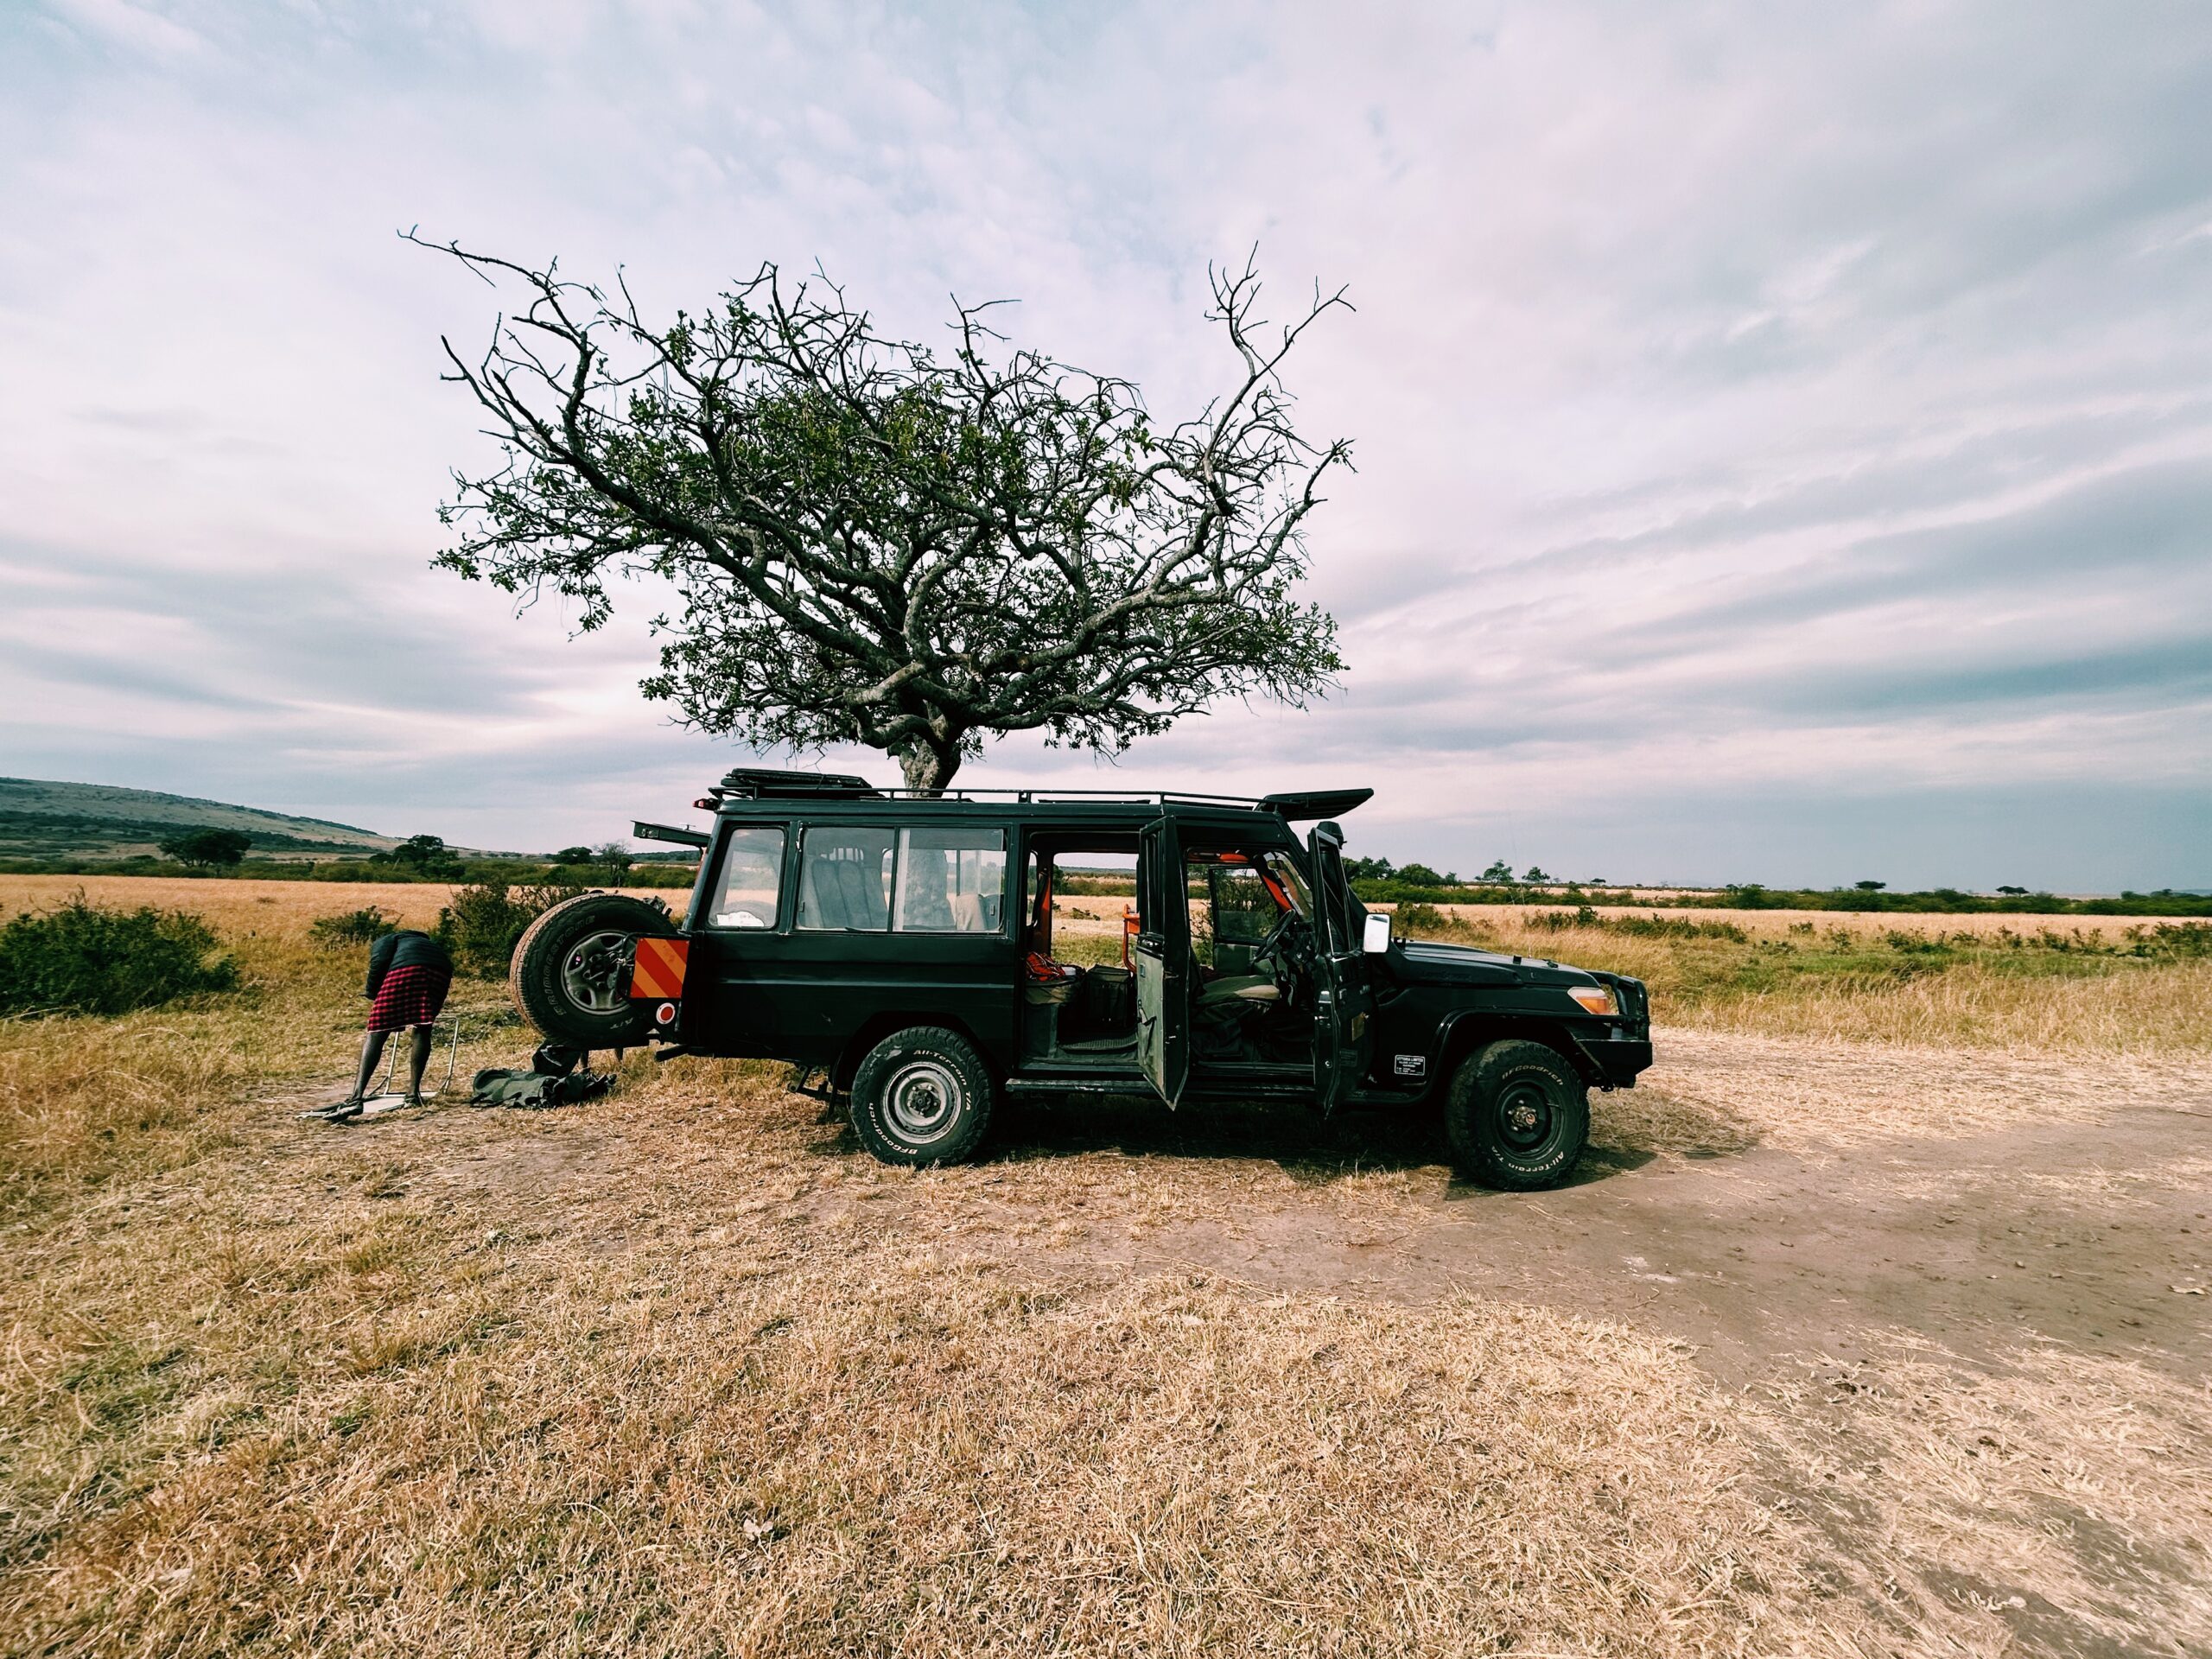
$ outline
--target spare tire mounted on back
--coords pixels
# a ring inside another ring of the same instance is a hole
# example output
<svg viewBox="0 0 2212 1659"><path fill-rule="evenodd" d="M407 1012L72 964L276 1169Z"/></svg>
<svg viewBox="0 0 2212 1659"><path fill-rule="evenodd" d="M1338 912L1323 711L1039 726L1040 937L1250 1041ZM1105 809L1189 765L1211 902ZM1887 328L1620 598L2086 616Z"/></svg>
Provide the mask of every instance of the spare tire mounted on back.
<svg viewBox="0 0 2212 1659"><path fill-rule="evenodd" d="M664 905L612 893L593 892L562 901L543 912L520 937L511 961L510 990L519 1013L550 1041L582 1050L640 1046L651 1033L651 1004L629 998L638 939L644 937L675 938L678 931Z"/></svg>

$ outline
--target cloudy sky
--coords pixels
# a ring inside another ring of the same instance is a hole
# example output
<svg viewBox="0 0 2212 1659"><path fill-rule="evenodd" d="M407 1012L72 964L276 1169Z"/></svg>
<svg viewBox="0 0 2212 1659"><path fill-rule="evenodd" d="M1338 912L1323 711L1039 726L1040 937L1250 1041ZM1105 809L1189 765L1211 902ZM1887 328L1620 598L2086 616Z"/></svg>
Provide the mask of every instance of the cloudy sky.
<svg viewBox="0 0 2212 1659"><path fill-rule="evenodd" d="M449 263L399 242L405 227L601 277L620 267L649 309L696 304L762 259L824 266L893 329L931 334L951 295L1020 300L1008 326L1026 343L1139 380L1163 414L1198 401L1228 368L1203 319L1206 263L1254 245L1283 304L1314 279L1349 284L1357 313L1332 321L1291 375L1310 430L1353 439L1358 467L1313 523L1312 589L1343 625L1350 675L1310 712L1230 707L1135 749L1114 769L1009 741L964 780L1264 788L1363 782L1380 793L1348 826L1358 849L1471 869L1499 856L1588 877L2060 887L2212 887L2212 8L2187 4L828 7L498 0L429 4L14 0L0 15L0 773L155 787L500 848L545 848L673 815L735 757L636 694L650 650L634 625L575 642L554 606L515 620L499 594L429 570L448 470L486 458L461 396L438 383L440 334L480 343L496 302Z"/></svg>

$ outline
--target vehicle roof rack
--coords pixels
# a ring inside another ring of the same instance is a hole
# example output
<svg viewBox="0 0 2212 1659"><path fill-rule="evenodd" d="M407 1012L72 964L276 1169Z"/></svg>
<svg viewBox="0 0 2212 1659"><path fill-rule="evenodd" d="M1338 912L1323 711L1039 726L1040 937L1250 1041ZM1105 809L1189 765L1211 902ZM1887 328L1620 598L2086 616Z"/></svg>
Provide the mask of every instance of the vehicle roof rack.
<svg viewBox="0 0 2212 1659"><path fill-rule="evenodd" d="M728 772L721 782L708 792L717 800L727 798L880 798L880 792L858 775L761 768L735 768Z"/></svg>
<svg viewBox="0 0 2212 1659"><path fill-rule="evenodd" d="M752 768L734 769L709 794L715 800L788 798L967 801L979 803L1154 805L1164 809L1182 806L1268 812L1294 822L1331 818L1349 812L1371 798L1372 789L1289 792L1255 798L1191 791L1006 787L956 787L937 791L896 787L880 790L856 775Z"/></svg>

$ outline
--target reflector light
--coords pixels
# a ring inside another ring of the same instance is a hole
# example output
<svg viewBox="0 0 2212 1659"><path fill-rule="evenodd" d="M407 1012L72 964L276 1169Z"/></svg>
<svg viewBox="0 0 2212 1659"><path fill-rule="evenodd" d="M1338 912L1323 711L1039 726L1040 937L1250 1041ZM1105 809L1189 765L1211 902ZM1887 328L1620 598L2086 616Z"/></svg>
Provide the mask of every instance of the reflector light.
<svg viewBox="0 0 2212 1659"><path fill-rule="evenodd" d="M676 1005L671 1001L662 1001L655 1010L655 1020L657 1024L664 1027L672 1026L676 1020L677 1011Z"/></svg>

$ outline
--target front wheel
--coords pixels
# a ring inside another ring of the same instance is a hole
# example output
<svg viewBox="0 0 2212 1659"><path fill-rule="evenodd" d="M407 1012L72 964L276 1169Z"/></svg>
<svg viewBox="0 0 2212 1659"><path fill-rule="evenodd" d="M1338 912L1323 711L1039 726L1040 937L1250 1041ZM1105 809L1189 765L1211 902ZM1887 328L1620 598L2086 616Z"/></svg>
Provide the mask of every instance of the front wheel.
<svg viewBox="0 0 2212 1659"><path fill-rule="evenodd" d="M1453 1075L1446 1104L1446 1131L1454 1163L1466 1178L1505 1191L1533 1191L1558 1186L1570 1176L1588 1138L1588 1106L1586 1085L1567 1060L1555 1051L1533 1040L1509 1039L1492 1043L1470 1054Z"/></svg>
<svg viewBox="0 0 2212 1659"><path fill-rule="evenodd" d="M994 1083L980 1056L963 1037L943 1027L910 1027L885 1039L861 1061L851 1086L850 1116L856 1136L873 1156L887 1164L926 1166L963 1161L974 1155L987 1129L994 1096Z"/></svg>

